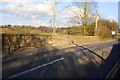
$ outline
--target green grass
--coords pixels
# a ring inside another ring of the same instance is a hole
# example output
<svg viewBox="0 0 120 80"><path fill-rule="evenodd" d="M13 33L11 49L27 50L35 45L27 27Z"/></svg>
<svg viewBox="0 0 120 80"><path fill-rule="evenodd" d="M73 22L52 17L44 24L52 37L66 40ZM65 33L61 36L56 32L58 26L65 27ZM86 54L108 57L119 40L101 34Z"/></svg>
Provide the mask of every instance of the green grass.
<svg viewBox="0 0 120 80"><path fill-rule="evenodd" d="M101 38L100 41L105 41L114 39L118 39L118 37L113 37L115 38Z"/></svg>
<svg viewBox="0 0 120 80"><path fill-rule="evenodd" d="M100 39L100 41L112 40L112 38L102 38L104 39Z"/></svg>

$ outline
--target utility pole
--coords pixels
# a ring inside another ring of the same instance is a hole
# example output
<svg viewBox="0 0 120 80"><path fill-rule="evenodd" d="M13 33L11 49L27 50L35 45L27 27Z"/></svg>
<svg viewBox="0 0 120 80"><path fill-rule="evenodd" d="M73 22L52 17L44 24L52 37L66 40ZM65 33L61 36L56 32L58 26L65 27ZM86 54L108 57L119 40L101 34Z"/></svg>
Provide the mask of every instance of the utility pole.
<svg viewBox="0 0 120 80"><path fill-rule="evenodd" d="M98 24L97 26L98 16L98 11L96 9L95 21L95 26L94 35L97 36L98 35L97 32L97 28Z"/></svg>
<svg viewBox="0 0 120 80"><path fill-rule="evenodd" d="M53 30L53 34L55 34L56 30L55 32L56 20L56 8L55 4L53 0L51 0L52 8L53 18L52 22L53 20L52 26Z"/></svg>
<svg viewBox="0 0 120 80"><path fill-rule="evenodd" d="M83 29L84 33L83 31L85 37L86 34L86 30L87 22L86 24L87 20L86 21L87 17L87 13L86 10L87 6L87 2L85 2L84 5L84 25L83 23L84 31Z"/></svg>

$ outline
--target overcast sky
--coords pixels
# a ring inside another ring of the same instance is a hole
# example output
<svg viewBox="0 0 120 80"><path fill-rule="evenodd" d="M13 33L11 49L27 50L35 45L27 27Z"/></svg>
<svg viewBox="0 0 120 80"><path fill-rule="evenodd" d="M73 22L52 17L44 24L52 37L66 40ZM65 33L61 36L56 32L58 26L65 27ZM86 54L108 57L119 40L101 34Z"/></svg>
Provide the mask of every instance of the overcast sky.
<svg viewBox="0 0 120 80"><path fill-rule="evenodd" d="M14 25L27 25L38 26L42 25L44 26L48 26L52 25L50 24L52 17L52 8L51 1L49 0L3 0L1 1L0 2L0 25L5 25L9 24ZM70 6L71 4L70 0L69 2L65 1L67 2L59 2L57 8L57 22L61 28L61 26L65 26L68 18L72 16L70 15L74 15L73 12L74 11L78 12L77 11L79 10L82 15L82 9L79 8L75 6ZM113 2L113 0L108 1L110 2L98 2L98 11L100 15L101 16L106 19L112 20L116 20L118 23L118 1L116 0ZM66 7L67 5L67 9ZM68 7L69 6L71 7Z"/></svg>

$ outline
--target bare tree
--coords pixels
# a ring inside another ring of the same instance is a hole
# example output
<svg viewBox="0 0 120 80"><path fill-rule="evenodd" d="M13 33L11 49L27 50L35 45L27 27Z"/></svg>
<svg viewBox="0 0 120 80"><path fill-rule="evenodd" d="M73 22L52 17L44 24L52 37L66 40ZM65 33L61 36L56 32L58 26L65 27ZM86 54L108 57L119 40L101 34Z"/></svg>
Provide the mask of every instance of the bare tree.
<svg viewBox="0 0 120 80"><path fill-rule="evenodd" d="M57 16L57 12L56 7L57 9L58 1L56 0L51 0L52 10L52 17L53 17L51 21L49 22L52 22L53 34L55 34L56 30L55 29L57 25L56 16Z"/></svg>
<svg viewBox="0 0 120 80"><path fill-rule="evenodd" d="M86 35L86 26L87 26L94 21L94 17L96 13L97 7L97 3L92 0L81 0L81 2L76 2L78 1L74 2L73 1L73 5L74 5L82 9L83 11L82 15L81 12L78 16L79 19L80 17L80 21L81 21L84 28L84 35Z"/></svg>

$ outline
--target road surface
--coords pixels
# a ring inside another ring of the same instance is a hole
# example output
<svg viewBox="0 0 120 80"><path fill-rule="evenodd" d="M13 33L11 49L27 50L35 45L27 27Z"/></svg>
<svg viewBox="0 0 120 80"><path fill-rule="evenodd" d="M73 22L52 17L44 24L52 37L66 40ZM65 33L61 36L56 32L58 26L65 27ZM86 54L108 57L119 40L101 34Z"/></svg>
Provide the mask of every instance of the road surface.
<svg viewBox="0 0 120 80"><path fill-rule="evenodd" d="M113 60L111 57L110 55L115 56L117 56L112 53L117 52L117 55L118 55L119 52L116 51L119 49L113 50L113 45L117 43L117 41L115 40L111 40L113 41L101 42L93 44L79 45L81 44L70 44L74 46L70 46L65 48L54 47L56 46L50 47L53 49L50 49L46 47L42 48L38 48L36 52L29 52L31 51L20 53L15 53L11 55L9 55L3 58L2 65L2 79L19 78L102 78L107 75L109 70L111 69L117 60L118 60L119 56L113 58ZM110 64L112 61L111 62L111 58L113 61L114 64ZM111 67L107 67L110 66L111 65ZM110 60L110 63L109 62Z"/></svg>

